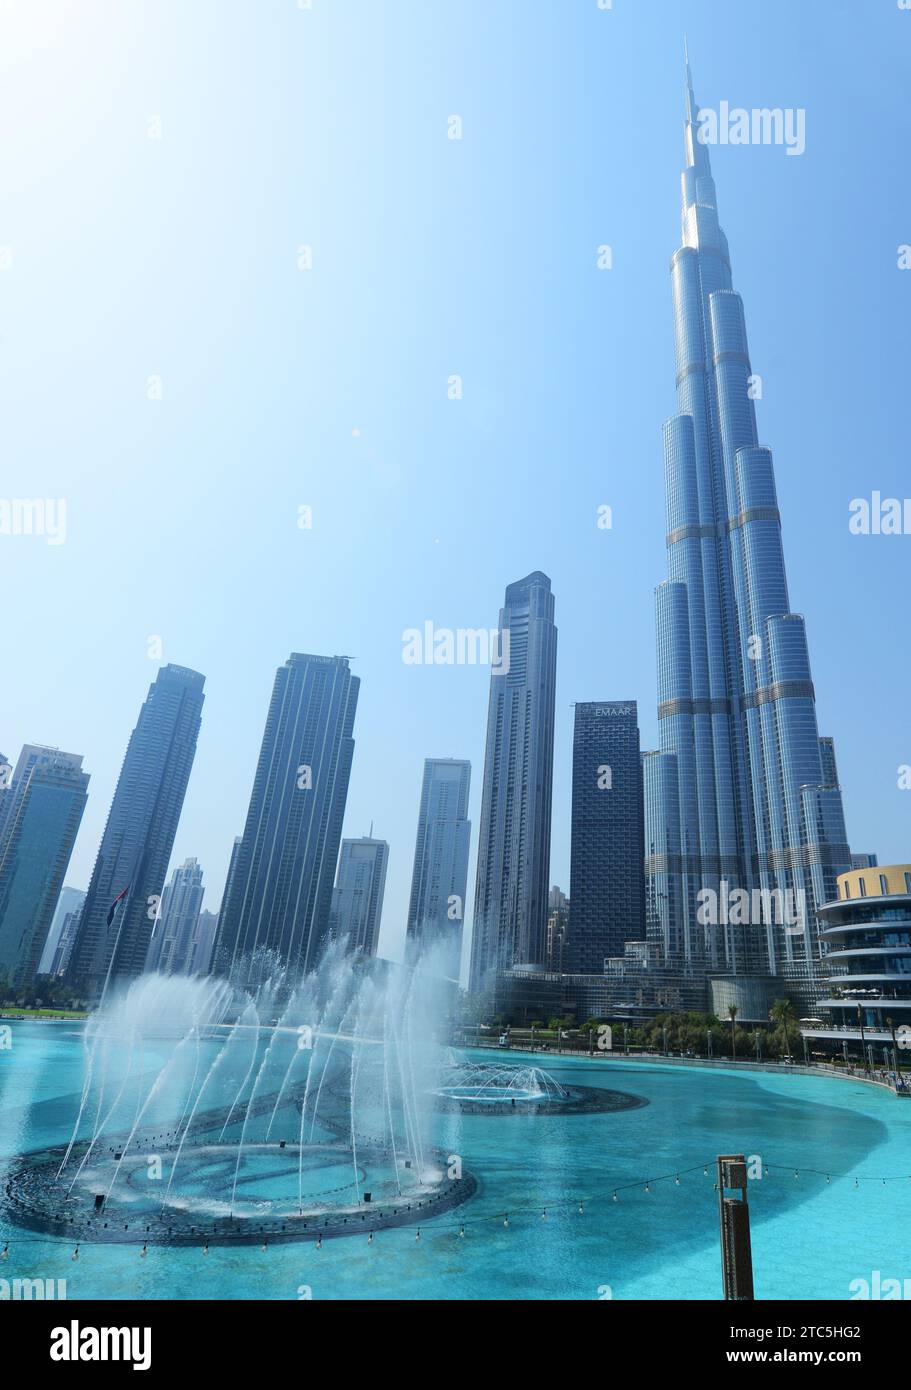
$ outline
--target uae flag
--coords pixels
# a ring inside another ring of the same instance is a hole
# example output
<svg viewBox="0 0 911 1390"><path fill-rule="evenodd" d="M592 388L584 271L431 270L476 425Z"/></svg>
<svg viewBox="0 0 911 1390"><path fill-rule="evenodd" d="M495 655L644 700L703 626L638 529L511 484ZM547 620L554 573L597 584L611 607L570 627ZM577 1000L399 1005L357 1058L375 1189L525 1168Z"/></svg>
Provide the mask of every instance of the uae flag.
<svg viewBox="0 0 911 1390"><path fill-rule="evenodd" d="M128 893L130 885L128 884L114 900L109 908L106 919L107 927L110 928L112 924L117 906L126 895Z"/></svg>

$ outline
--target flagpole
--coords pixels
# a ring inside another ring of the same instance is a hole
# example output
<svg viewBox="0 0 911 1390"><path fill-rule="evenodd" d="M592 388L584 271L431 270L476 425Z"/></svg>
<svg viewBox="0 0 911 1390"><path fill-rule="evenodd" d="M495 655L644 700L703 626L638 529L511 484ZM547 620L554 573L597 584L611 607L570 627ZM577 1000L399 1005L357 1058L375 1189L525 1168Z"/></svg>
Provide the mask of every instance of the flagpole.
<svg viewBox="0 0 911 1390"><path fill-rule="evenodd" d="M126 911L126 907L129 900L129 889L123 897L119 924L114 947L112 951L106 976L105 981L99 1002L99 1011L103 1005L108 987L115 958L116 958Z"/></svg>

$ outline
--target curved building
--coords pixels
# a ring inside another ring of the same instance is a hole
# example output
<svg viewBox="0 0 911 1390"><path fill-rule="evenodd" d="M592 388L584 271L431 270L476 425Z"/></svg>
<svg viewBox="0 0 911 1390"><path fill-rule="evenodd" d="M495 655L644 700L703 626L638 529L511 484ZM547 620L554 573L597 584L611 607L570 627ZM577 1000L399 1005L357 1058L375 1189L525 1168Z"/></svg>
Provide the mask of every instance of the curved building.
<svg viewBox="0 0 911 1390"><path fill-rule="evenodd" d="M821 938L825 954L821 970L825 992L817 1007L829 1017L827 1023L803 1028L806 1037L832 1041L860 1040L862 1029L864 1041L903 1046L903 1027L911 1029L911 864L867 867L838 876L837 898L820 909Z"/></svg>

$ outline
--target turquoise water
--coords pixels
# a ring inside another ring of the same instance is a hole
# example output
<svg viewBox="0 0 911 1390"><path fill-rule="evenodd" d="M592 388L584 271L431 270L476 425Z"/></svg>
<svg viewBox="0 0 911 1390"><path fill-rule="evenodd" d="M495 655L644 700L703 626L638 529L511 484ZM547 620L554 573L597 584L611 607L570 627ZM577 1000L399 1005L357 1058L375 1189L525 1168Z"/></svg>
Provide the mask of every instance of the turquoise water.
<svg viewBox="0 0 911 1390"><path fill-rule="evenodd" d="M66 1279L69 1298L360 1299L599 1299L609 1287L613 1299L717 1299L721 1292L713 1159L724 1151L756 1155L772 1171L749 1184L756 1297L848 1300L850 1282L879 1270L884 1278L908 1277L911 1198L911 1104L876 1088L830 1078L547 1057L546 1065L558 1081L630 1092L650 1102L641 1108L589 1115L439 1115L436 1138L479 1179L478 1192L468 1203L419 1228L382 1230L369 1245L365 1236L283 1246L198 1249L151 1248L143 1259L135 1247L84 1245L73 1262L71 1243L2 1225L10 1250L1 1278ZM13 1047L0 1052L0 1159L69 1137L84 1073L81 1030L72 1024L13 1023ZM669 1175L645 1193L643 1181ZM542 1061L511 1053L509 1062Z"/></svg>

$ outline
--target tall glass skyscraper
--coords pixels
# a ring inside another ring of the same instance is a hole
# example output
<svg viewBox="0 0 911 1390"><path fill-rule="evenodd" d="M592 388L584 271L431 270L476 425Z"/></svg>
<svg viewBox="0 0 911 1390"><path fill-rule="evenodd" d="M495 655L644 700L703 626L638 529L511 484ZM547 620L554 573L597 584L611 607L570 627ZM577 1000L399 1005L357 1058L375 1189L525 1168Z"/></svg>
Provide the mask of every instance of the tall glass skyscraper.
<svg viewBox="0 0 911 1390"><path fill-rule="evenodd" d="M851 865L831 740L819 739L804 619L790 611L771 453L758 442L754 400L759 393L749 357L743 304L733 285L728 245L719 221L708 148L698 137L698 113L687 63L685 101L685 167L682 178L682 244L672 259L678 410L664 428L667 499L668 580L657 589L660 758L645 761L651 935L671 943L689 966L724 976L784 976L797 996L812 998L817 944L816 909L835 895L835 878ZM735 888L792 894L799 922L756 921L755 905L749 923L725 921L725 911L699 914L698 894L709 889L719 904Z"/></svg>
<svg viewBox="0 0 911 1390"><path fill-rule="evenodd" d="M232 859L220 916L215 968L227 972L237 959L263 949L274 950L287 965L305 971L316 967L328 935L332 892L354 750L353 728L360 681L350 673L348 658L294 653L277 671L242 840Z"/></svg>
<svg viewBox="0 0 911 1390"><path fill-rule="evenodd" d="M196 858L189 858L174 869L162 895L159 919L156 923L146 959L146 969L164 974L186 974L190 972L198 922L205 890L203 884L203 871Z"/></svg>
<svg viewBox="0 0 911 1390"><path fill-rule="evenodd" d="M37 972L87 799L88 774L81 770L82 756L29 745L23 752L17 779L12 785L11 806L0 852L0 973L13 987L31 983Z"/></svg>
<svg viewBox="0 0 911 1390"><path fill-rule="evenodd" d="M458 979L460 967L471 827L468 814L471 767L469 761L447 758L427 758L424 765L407 926L408 948L419 951L444 946L447 959L441 966L450 978Z"/></svg>
<svg viewBox="0 0 911 1390"><path fill-rule="evenodd" d="M623 957L626 942L645 938L642 774L636 701L576 703L573 748L569 929L563 951L563 969L574 974L603 974L605 957Z"/></svg>
<svg viewBox="0 0 911 1390"><path fill-rule="evenodd" d="M537 571L507 587L499 622L502 663L491 675L471 957L471 991L483 990L497 970L545 963L550 849L557 630L554 623L554 599L549 578Z"/></svg>
<svg viewBox="0 0 911 1390"><path fill-rule="evenodd" d="M75 917L77 923L85 897L85 891L65 885L61 888L38 968L38 974L61 974L60 960L62 954L58 950L67 920ZM56 959L57 969L53 968Z"/></svg>
<svg viewBox="0 0 911 1390"><path fill-rule="evenodd" d="M150 687L128 746L91 878L68 971L68 979L89 997L101 996L108 980L135 978L143 970L194 758L203 709L205 676L188 668L169 664L161 668Z"/></svg>
<svg viewBox="0 0 911 1390"><path fill-rule="evenodd" d="M337 878L332 897L331 926L333 937L346 937L351 950L368 955L376 955L381 921L389 854L389 843L369 837L342 841Z"/></svg>

